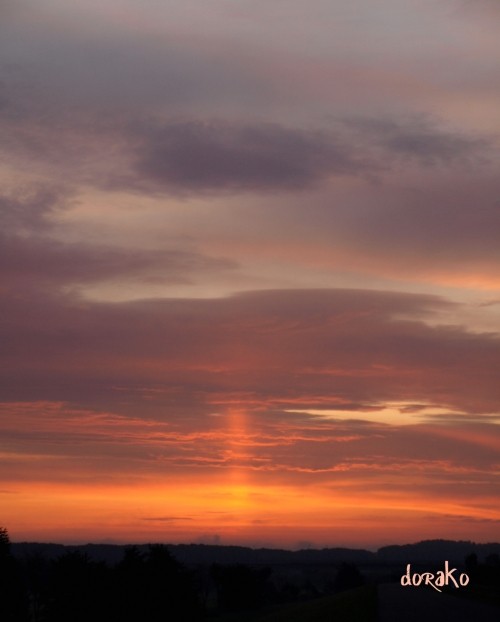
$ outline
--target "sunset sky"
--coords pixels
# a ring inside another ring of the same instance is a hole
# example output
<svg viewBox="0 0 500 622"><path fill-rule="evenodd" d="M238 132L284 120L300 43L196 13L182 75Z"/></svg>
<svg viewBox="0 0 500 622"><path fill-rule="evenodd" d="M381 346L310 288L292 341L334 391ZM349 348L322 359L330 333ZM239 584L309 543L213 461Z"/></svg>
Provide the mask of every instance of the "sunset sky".
<svg viewBox="0 0 500 622"><path fill-rule="evenodd" d="M281 547L376 546L435 538L500 540L500 2L493 0L4 0L0 1L0 365L0 521L14 541L101 542L197 542Z"/></svg>

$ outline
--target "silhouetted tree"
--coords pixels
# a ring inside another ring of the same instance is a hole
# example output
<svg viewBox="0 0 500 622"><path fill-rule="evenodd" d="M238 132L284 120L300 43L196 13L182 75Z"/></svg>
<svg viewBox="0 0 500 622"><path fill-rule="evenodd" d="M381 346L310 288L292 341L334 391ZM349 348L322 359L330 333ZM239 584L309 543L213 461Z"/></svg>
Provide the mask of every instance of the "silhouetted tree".
<svg viewBox="0 0 500 622"><path fill-rule="evenodd" d="M500 558L498 554L492 553L487 556L484 563L479 563L477 555L474 552L466 557L465 562L467 572L470 578L470 585L476 588L480 586L490 592L496 591L497 601L495 602L500 602L498 595L498 587L500 584Z"/></svg>
<svg viewBox="0 0 500 622"><path fill-rule="evenodd" d="M150 622L173 620L180 622L194 622L201 618L201 608L192 575L175 559L164 545L150 545L148 552L144 555L135 547L127 547L123 560L117 565L115 580L116 610L119 614L118 620L132 619Z"/></svg>
<svg viewBox="0 0 500 622"><path fill-rule="evenodd" d="M0 559L4 559L6 556L10 555L10 540L7 529L4 527L0 527Z"/></svg>
<svg viewBox="0 0 500 622"><path fill-rule="evenodd" d="M269 581L271 570L267 568L258 569L243 565L223 566L215 564L212 568L212 574L216 588L218 604L223 609L234 611L240 610L255 609L269 600L273 589Z"/></svg>
<svg viewBox="0 0 500 622"><path fill-rule="evenodd" d="M476 552L471 552L473 553L468 554L465 559L465 565L467 573L470 575L475 573L477 569L478 565L478 558Z"/></svg>
<svg viewBox="0 0 500 622"><path fill-rule="evenodd" d="M201 609L195 588L192 574L187 571L182 564L175 559L164 545L150 545L146 561L146 570L148 593L148 619L152 622L168 619L174 619L180 622L193 622L201 616Z"/></svg>
<svg viewBox="0 0 500 622"><path fill-rule="evenodd" d="M492 553L488 555L487 555L485 559L485 561L486 565L490 566L494 566L496 567L500 566L500 555L497 553Z"/></svg>
<svg viewBox="0 0 500 622"><path fill-rule="evenodd" d="M50 565L47 559L39 552L36 551L23 558L20 562L21 572L25 580L29 603L29 608L31 616L31 622L43 622L45 619L45 608L49 592Z"/></svg>
<svg viewBox="0 0 500 622"><path fill-rule="evenodd" d="M134 546L130 546L125 549L123 558L115 569L114 582L114 596L116 619L121 620L129 619L134 620L141 620L146 607L145 604L149 597L148 580L145 562L145 555L140 552L138 548Z"/></svg>
<svg viewBox="0 0 500 622"><path fill-rule="evenodd" d="M355 564L343 562L338 571L334 584L334 586L337 591L341 591L355 588L365 584L365 579Z"/></svg>
<svg viewBox="0 0 500 622"><path fill-rule="evenodd" d="M91 620L95 622L106 621L110 619L112 604L110 596L110 572L106 564L91 561L88 556L77 551L73 551L65 554L55 561L52 566L46 614L47 622L87 622Z"/></svg>
<svg viewBox="0 0 500 622"><path fill-rule="evenodd" d="M10 540L8 532L5 527L0 527L0 620L3 622L23 622L29 620L29 615L27 595L22 579L18 564L10 552Z"/></svg>

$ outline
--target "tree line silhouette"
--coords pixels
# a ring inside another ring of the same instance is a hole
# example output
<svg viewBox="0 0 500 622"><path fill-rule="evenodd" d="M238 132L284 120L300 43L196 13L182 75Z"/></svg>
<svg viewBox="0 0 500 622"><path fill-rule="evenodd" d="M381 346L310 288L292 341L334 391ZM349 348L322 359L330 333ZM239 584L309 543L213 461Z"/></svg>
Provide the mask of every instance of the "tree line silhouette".
<svg viewBox="0 0 500 622"><path fill-rule="evenodd" d="M190 569L176 560L165 545L155 544L142 551L136 546L126 547L121 561L113 565L91 559L84 551L70 550L55 559L49 559L40 553L32 552L21 558L12 556L8 530L0 527L0 621L5 622L122 622L127 620L193 622L214 618L223 613L254 610L266 605L317 596L318 592L310 582L300 590L295 585L286 583L278 589L272 580L272 568L239 564L216 564ZM341 565L331 587L332 591L346 589L363 584L363 578L354 565L346 563Z"/></svg>
<svg viewBox="0 0 500 622"><path fill-rule="evenodd" d="M33 554L21 560L15 559L10 552L10 542L6 528L0 528L0 621L5 622L117 622L131 619L152 622L170 620L182 622L195 622L202 619L202 608L195 576L175 559L164 545L151 545L146 553L141 553L134 547L127 548L121 561L111 568L107 563L94 561L79 551L69 551L54 560L48 560L40 555Z"/></svg>
<svg viewBox="0 0 500 622"><path fill-rule="evenodd" d="M214 620L228 612L251 611L267 605L294 601L342 591L363 585L365 579L355 564L344 562L333 568L331 583L319 589L309 577L300 587L295 581L278 581L270 567L239 564L207 564L188 568L177 560L165 545L155 544L140 549L135 546L126 547L121 560L113 564L92 559L87 553L80 550L69 550L53 560L35 550L21 557L14 557L11 552L11 545L7 529L0 527L0 622L124 622L128 620L151 622L170 620L174 622L199 622L203 620ZM471 583L484 589L500 585L500 559L497 553L488 556L482 564L478 562L477 555L471 553L466 559L466 567L471 577Z"/></svg>

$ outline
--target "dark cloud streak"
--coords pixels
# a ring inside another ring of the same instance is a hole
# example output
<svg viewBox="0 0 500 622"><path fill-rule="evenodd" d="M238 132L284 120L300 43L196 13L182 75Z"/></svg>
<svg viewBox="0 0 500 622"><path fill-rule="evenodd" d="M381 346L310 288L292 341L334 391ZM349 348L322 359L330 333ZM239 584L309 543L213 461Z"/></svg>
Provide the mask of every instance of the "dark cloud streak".
<svg viewBox="0 0 500 622"><path fill-rule="evenodd" d="M235 263L229 260L206 257L199 253L178 250L152 251L140 249L121 249L100 245L66 244L49 239L36 237L29 239L18 237L5 237L0 234L0 274L4 283L9 283L11 287L36 288L43 286L59 286L77 287L83 284L121 279L122 281L139 280L143 283L191 283L192 279L209 272L235 269Z"/></svg>
<svg viewBox="0 0 500 622"><path fill-rule="evenodd" d="M359 139L366 149L372 145L380 149L389 156L396 159L413 160L424 166L447 165L458 163L469 163L485 156L493 145L492 140L481 136L471 136L464 132L456 131L441 127L437 120L421 116L406 118L362 118L347 120L345 126L359 134Z"/></svg>
<svg viewBox="0 0 500 622"><path fill-rule="evenodd" d="M135 170L138 178L151 181L166 189L194 192L231 190L236 191L296 190L306 188L330 175L360 174L366 169L366 164L346 146L321 133L286 128L277 124L241 125L209 122L186 122L170 124L148 132L136 163Z"/></svg>
<svg viewBox="0 0 500 622"><path fill-rule="evenodd" d="M20 300L14 298L4 307L8 318L2 330L4 378L10 399L59 399L62 388L66 400L74 390L77 401L89 389L89 400L117 399L116 386L162 387L164 391L151 399L165 400L177 409L191 403L193 413L219 395L230 399L232 392L240 392L235 402L246 402L241 393L246 391L254 405L266 408L276 399L285 407L314 407L321 396L323 408L334 407L340 402L375 403L394 400L444 404L468 412L488 413L497 406L499 397L496 371L500 358L500 340L496 334L474 334L459 327L445 326L430 327L417 318L450 304L436 297L372 291L342 290L299 290L250 293L225 299L140 301L133 303L111 304L44 299Z"/></svg>
<svg viewBox="0 0 500 622"><path fill-rule="evenodd" d="M277 123L240 124L217 121L195 120L154 125L137 130L137 157L132 166L132 175L128 182L126 175L119 177L113 182L116 188L130 184L143 191L160 190L185 193L257 191L266 192L309 189L330 177L343 176L362 176L368 179L396 165L399 160L412 160L424 166L475 162L485 157L492 145L487 139L440 128L439 123L420 118L401 120L365 118L338 123L336 133L329 130L315 131L286 127Z"/></svg>

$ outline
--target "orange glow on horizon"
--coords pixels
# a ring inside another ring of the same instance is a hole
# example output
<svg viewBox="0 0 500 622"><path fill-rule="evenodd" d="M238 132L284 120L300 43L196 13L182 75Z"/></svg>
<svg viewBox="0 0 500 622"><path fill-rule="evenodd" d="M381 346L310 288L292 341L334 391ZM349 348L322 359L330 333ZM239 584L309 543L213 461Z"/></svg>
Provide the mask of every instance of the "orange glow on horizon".
<svg viewBox="0 0 500 622"><path fill-rule="evenodd" d="M239 407L234 405L207 418L207 427L196 431L162 422L69 407L63 403L48 402L3 404L3 430L15 439L15 424L46 440L34 444L23 431L17 442L0 453L7 474L0 490L3 520L16 540L85 541L89 540L198 542L217 537L226 544L253 543L291 547L301 539L325 545L390 542L392 533L400 534L400 541L455 534L462 539L473 539L479 524L481 538L494 540L500 514L494 488L498 470L491 461L481 463L484 451L497 451L496 425L488 426L425 424L425 415L447 416L447 409L401 401L357 411L327 411L323 417L293 413L274 421L261 416L261 410L246 410L244 398ZM437 441L447 441L453 449L449 455L421 453L420 445L427 451ZM424 420L413 426L400 425L396 417L406 409ZM408 444L395 451L392 444L408 441L408 433L414 434L412 448L419 449L416 455L407 454ZM457 455L462 451L479 456L476 463L462 463ZM61 439L70 443L73 451L61 450ZM127 459L132 450L135 460Z"/></svg>
<svg viewBox="0 0 500 622"><path fill-rule="evenodd" d="M443 527L464 534L460 521L470 526L481 521L483 538L493 538L500 515L492 497L476 500L474 511L448 497L430 499L424 495L410 492L403 499L398 492L357 493L346 487L329 490L322 487L303 488L290 486L239 484L233 481L199 483L170 484L129 487L18 484L10 493L2 492L3 521L10 527L14 540L69 541L100 541L111 539L117 542L194 542L206 540L208 534L217 535L225 544L262 542L291 547L296 539L306 539L331 545L346 541L364 543L390 541L395 529L402 541L420 539L422 532L438 534ZM368 518L372 531L365 530Z"/></svg>

